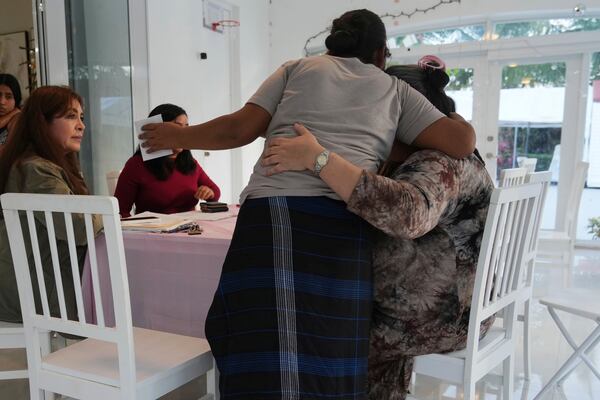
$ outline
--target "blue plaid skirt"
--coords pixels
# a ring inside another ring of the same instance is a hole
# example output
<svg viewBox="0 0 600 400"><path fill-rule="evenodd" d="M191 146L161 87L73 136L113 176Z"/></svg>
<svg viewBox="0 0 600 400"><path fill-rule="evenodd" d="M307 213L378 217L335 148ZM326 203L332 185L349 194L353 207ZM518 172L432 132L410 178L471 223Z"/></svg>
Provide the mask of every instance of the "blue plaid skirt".
<svg viewBox="0 0 600 400"><path fill-rule="evenodd" d="M347 211L344 203L323 197L271 197L247 200L240 210L231 245L223 266L222 275L206 321L206 333L220 372L220 390L222 399L366 399L368 345L372 298L371 253L370 228L362 219Z"/></svg>

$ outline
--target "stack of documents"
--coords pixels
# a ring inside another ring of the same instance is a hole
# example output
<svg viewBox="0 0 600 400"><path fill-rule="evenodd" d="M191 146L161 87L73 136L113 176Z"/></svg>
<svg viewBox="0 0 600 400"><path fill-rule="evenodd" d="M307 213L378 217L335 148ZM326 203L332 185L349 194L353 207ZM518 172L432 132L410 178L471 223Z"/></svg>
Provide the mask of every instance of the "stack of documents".
<svg viewBox="0 0 600 400"><path fill-rule="evenodd" d="M171 215L149 212L144 212L121 220L121 225L123 230L154 232L176 232L186 229L195 223L195 219L189 217L179 216L175 214Z"/></svg>

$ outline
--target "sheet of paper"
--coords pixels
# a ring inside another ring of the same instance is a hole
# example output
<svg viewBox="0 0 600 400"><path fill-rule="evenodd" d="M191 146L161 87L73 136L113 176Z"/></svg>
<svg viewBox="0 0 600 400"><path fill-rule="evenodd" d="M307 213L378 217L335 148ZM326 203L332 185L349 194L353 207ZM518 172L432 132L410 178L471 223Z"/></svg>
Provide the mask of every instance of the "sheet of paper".
<svg viewBox="0 0 600 400"><path fill-rule="evenodd" d="M176 229L182 225L192 222L189 218L185 218L180 216L163 214L150 212L143 212L134 216L137 217L143 217L152 216L157 218L149 219L135 220L125 221L121 221L121 226L123 230L134 230L152 232L159 232L170 231Z"/></svg>
<svg viewBox="0 0 600 400"><path fill-rule="evenodd" d="M134 125L135 131L136 136L142 133L142 127L147 124L152 123L158 123L163 122L162 115L159 114L148 118L143 120L135 121ZM146 147L140 147L143 160L146 161L166 156L173 154L173 151L171 149L161 150L151 153L147 153ZM140 145L144 142L140 141Z"/></svg>

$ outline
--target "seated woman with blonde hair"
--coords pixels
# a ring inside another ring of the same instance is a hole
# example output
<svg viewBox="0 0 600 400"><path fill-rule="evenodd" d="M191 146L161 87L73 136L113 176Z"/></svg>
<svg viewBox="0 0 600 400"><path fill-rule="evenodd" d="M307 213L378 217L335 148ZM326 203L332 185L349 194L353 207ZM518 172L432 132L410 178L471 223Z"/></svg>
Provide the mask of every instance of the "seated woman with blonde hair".
<svg viewBox="0 0 600 400"><path fill-rule="evenodd" d="M84 134L83 111L83 99L68 87L46 86L39 88L32 92L25 105L6 144L4 156L0 158L0 193L30 193L82 195L90 194L79 167L78 154ZM21 311L14 269L4 219L0 213L0 321L22 322ZM56 219L54 226L68 318L72 320L77 320L76 306L66 228L64 220ZM53 316L59 316L59 304L52 269L52 259L45 218L36 216L36 224L42 265L45 271L46 285L48 291L50 311ZM87 243L83 214L72 214L79 267L83 268L83 263L87 250ZM32 247L26 245L29 265L35 275ZM100 218L93 217L94 232L98 234L102 227ZM34 291L35 305L41 309L41 302L38 291ZM26 221L22 220L22 224L27 225Z"/></svg>

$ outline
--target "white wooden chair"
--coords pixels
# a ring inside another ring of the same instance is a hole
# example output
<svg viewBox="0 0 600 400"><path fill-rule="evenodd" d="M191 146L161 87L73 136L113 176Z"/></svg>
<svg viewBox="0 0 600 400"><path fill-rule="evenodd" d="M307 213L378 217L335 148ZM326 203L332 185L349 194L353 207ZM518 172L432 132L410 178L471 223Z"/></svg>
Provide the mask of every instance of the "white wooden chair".
<svg viewBox="0 0 600 400"><path fill-rule="evenodd" d="M526 168L503 170L508 171L503 182L505 186L509 186L522 184L521 177L522 169L526 169L526 174L524 177L524 182L529 183L538 183L542 184L542 191L537 206L538 208L534 222L534 227L533 234L529 249L524 258L524 262L522 296L524 308L523 314L518 314L517 319L523 323L523 344L524 376L527 381L531 376L531 365L530 346L531 342L530 335L530 318L532 305L534 269L537 250L537 246L542 215L544 207L547 192L552 176L551 171L535 172L527 172Z"/></svg>
<svg viewBox="0 0 600 400"><path fill-rule="evenodd" d="M521 186L497 188L493 191L487 218L478 262L472 301L466 349L446 354L432 354L415 357L414 370L416 376L425 375L464 385L464 400L475 400L475 383L501 363L503 367L502 386L503 400L511 400L514 383L514 343L516 308L520 301L522 282L521 276L524 258L529 248L533 233L533 222L536 216L537 204L542 188L542 184L530 184ZM502 326L497 323L491 327L486 336L480 340L480 324L497 313L503 313Z"/></svg>
<svg viewBox="0 0 600 400"><path fill-rule="evenodd" d="M31 399L40 400L42 390L80 399L155 399L206 373L210 393L206 398L217 398L215 366L207 340L132 327L129 289L117 201L111 197L29 194L9 194L0 196L6 222L12 256L15 267L22 310L27 352ZM97 325L86 322L75 245L72 213L84 214L94 293L94 302L97 312ZM60 312L60 317L51 317L46 293L54 288L47 288L43 279L32 279L25 249L26 241L32 244L36 277L43 277L36 228L37 220L44 218L47 227ZM53 226L63 220L66 227L74 282L78 321L68 319ZM91 214L101 214L104 225L112 293L100 293ZM40 351L40 330L52 330L88 338L43 357ZM105 327L101 296L113 295L115 327ZM34 288L40 292L42 310L40 315L35 309L33 292ZM29 232L28 237L24 237L24 231ZM20 222L28 226L24 230Z"/></svg>
<svg viewBox="0 0 600 400"><path fill-rule="evenodd" d="M0 349L24 349L26 348L24 328L22 324L4 322L0 320ZM4 370L0 371L0 380L27 379L28 377L28 373L27 368L23 370ZM41 354L46 355L50 353L50 332L46 331L41 331L39 339ZM55 397L50 393L46 393L46 399L52 399Z"/></svg>
<svg viewBox="0 0 600 400"><path fill-rule="evenodd" d="M527 173L527 168L511 168L509 169L504 169L500 171L500 177L498 186L503 187L512 186L522 184L525 182L525 178Z"/></svg>
<svg viewBox="0 0 600 400"><path fill-rule="evenodd" d="M526 169L528 174L531 173L535 172L535 170L537 163L537 159L535 158L523 157L518 157L517 159L517 163L519 168L524 168Z"/></svg>
<svg viewBox="0 0 600 400"><path fill-rule="evenodd" d="M523 284L521 291L522 295L521 299L524 305L524 314L518 314L517 319L523 322L523 343L524 375L526 380L529 380L531 376L531 329L530 320L532 313L533 285L535 261L536 259L538 239L547 191L553 174L549 171L542 171L527 174L525 179L526 183L538 183L542 185L540 197L537 206L536 218L533 222L533 230L532 237L529 248L524 257Z"/></svg>
<svg viewBox="0 0 600 400"><path fill-rule="evenodd" d="M121 171L120 170L118 171L114 170L107 173L106 174L106 179L108 191L109 196L113 196L115 191L119 176Z"/></svg>
<svg viewBox="0 0 600 400"><path fill-rule="evenodd" d="M575 172L572 179L572 183L567 202L564 229L555 229L551 230L541 229L539 236L537 254L538 261L544 261L557 262L568 266L572 264L572 261L576 236L578 214L582 194L589 165L589 163L580 161L576 164Z"/></svg>
<svg viewBox="0 0 600 400"><path fill-rule="evenodd" d="M547 306L548 310L556 324L568 343L573 348L574 353L570 356L536 396L534 400L542 399L545 394L555 385L561 386L571 373L581 362L585 363L598 380L600 377L600 373L589 356L594 349L600 342L600 311L598 307L600 303L600 296L597 292L577 288L579 289L568 289L544 298L540 299L540 303ZM592 320L596 323L596 327L592 331L580 345L577 344L560 318L557 311Z"/></svg>

